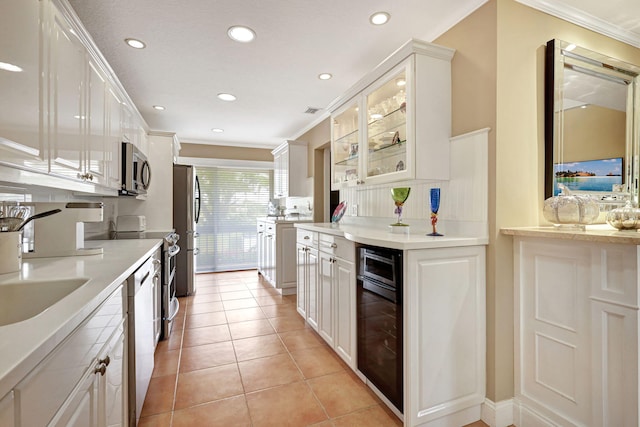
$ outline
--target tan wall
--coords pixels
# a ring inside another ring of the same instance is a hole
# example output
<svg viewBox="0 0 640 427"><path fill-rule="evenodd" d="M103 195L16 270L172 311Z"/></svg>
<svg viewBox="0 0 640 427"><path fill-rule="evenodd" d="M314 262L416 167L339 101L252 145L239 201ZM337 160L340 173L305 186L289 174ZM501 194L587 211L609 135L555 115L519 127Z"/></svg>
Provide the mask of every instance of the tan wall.
<svg viewBox="0 0 640 427"><path fill-rule="evenodd" d="M568 162L621 157L625 157L626 141L626 113L621 111L606 108L590 104L587 108L574 108L564 111L563 116L565 131L563 137L564 141L562 150L563 158L559 161Z"/></svg>
<svg viewBox="0 0 640 427"><path fill-rule="evenodd" d="M206 158L221 159L240 160L263 161L273 162L273 156L270 149L249 148L201 144L181 143L181 148L179 154L180 157L189 157Z"/></svg>
<svg viewBox="0 0 640 427"><path fill-rule="evenodd" d="M495 237L495 196L496 178L495 174L496 130L497 20L497 2L490 1L433 42L456 49L452 62L452 135L459 135L471 131L487 127L491 128L489 135L489 203L490 235ZM497 378L497 373L512 368L512 339L504 338L503 334L509 334L508 325L496 325L496 305L495 268L489 267L496 264L494 250L495 238L491 238L487 254L487 396L495 402ZM507 393L513 393L509 386L512 382L512 376L502 381ZM507 348L507 355L497 354L495 350ZM496 367L499 362L502 368Z"/></svg>
<svg viewBox="0 0 640 427"><path fill-rule="evenodd" d="M490 242L487 259L487 397L495 402L513 397L513 261L512 238L499 234L502 227L536 225L542 223L541 210L544 196L544 46L549 39L559 38L631 63L640 64L640 50L522 5L513 0L491 0L487 4L438 39L437 43L457 49L453 64L453 135L484 126L491 126L493 130L490 134L490 213ZM495 36L495 45L490 41Z"/></svg>
<svg viewBox="0 0 640 427"><path fill-rule="evenodd" d="M325 211L324 195L326 179L323 168L324 162L323 147L330 144L331 134L330 118L327 118L298 138L296 139L308 143L308 176L314 177L313 186L314 208L313 218L314 222L324 222L323 212Z"/></svg>
<svg viewBox="0 0 640 427"><path fill-rule="evenodd" d="M315 170L314 151L325 144L329 144L331 139L330 118L326 118L326 119L298 138L297 140L306 142L308 145L308 176L315 176L314 172Z"/></svg>
<svg viewBox="0 0 640 427"><path fill-rule="evenodd" d="M487 249L487 397L495 402L511 398L514 390L513 335L513 253L511 237L500 235L500 229L506 227L536 225L543 223L541 212L544 198L544 55L546 42L554 38L572 42L582 47L640 65L640 50L525 6L513 0L488 0L490 1L433 42L457 49L452 64L452 136L489 126L489 223L490 243ZM298 139L309 142L309 175L314 176L314 149L330 139L330 122L326 121Z"/></svg>

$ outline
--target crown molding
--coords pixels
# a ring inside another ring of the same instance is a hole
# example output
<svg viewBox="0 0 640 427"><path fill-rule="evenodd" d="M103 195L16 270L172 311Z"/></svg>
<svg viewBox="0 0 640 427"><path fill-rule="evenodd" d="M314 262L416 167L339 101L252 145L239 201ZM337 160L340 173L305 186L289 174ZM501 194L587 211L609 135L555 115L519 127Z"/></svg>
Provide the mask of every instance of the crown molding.
<svg viewBox="0 0 640 427"><path fill-rule="evenodd" d="M623 29L611 23L571 6L566 5L559 1L535 0L516 0L517 2L588 29L636 47L640 48L640 34Z"/></svg>

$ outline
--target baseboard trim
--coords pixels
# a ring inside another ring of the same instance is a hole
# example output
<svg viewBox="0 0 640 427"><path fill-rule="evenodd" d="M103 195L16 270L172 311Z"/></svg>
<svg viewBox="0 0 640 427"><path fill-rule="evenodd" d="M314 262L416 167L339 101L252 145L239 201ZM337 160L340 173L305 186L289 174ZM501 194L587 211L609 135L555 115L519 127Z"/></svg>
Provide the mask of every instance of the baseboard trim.
<svg viewBox="0 0 640 427"><path fill-rule="evenodd" d="M494 402L486 398L481 409L481 417L482 421L492 427L507 427L513 424L514 418L514 404L513 399L504 400L499 402Z"/></svg>

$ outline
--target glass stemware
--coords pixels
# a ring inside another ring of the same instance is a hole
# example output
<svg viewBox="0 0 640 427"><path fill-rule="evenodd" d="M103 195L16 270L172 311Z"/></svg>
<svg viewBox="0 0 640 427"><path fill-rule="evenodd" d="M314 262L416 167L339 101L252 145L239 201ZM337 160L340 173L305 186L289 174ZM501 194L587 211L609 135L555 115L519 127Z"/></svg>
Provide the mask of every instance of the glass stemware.
<svg viewBox="0 0 640 427"><path fill-rule="evenodd" d="M440 188L430 188L430 198L431 214L430 214L432 229L432 233L426 234L429 236L444 236L436 231L436 226L438 219L438 213L440 202Z"/></svg>
<svg viewBox="0 0 640 427"><path fill-rule="evenodd" d="M406 226L407 224L402 224L402 209L404 202L408 199L410 192L410 187L405 187L401 188L391 188L391 194L396 206L394 213L398 216L398 222L390 225L394 226Z"/></svg>

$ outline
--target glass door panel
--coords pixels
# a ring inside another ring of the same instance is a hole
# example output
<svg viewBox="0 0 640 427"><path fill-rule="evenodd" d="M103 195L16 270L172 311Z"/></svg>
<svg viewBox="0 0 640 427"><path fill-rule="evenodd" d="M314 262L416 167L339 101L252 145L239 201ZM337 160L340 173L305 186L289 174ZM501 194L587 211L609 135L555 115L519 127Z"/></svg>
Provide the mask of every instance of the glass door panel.
<svg viewBox="0 0 640 427"><path fill-rule="evenodd" d="M339 186L344 183L351 181L357 182L358 178L359 146L359 128L358 107L358 103L352 103L340 113L333 117L332 128L332 136L333 145L332 149L333 167L333 184Z"/></svg>
<svg viewBox="0 0 640 427"><path fill-rule="evenodd" d="M396 172L404 171L407 165L407 129L406 106L406 70L404 67L401 72L395 75L385 83L368 95L366 99L367 115L367 152L365 169L362 174L369 177Z"/></svg>

